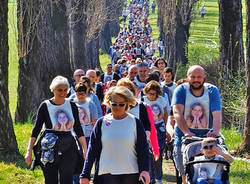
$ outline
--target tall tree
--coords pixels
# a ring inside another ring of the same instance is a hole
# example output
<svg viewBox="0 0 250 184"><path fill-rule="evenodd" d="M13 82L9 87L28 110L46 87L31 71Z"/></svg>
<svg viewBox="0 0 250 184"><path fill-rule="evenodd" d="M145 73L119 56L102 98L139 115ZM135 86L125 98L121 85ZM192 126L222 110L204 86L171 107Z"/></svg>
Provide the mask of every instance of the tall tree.
<svg viewBox="0 0 250 184"><path fill-rule="evenodd" d="M8 84L8 50L9 52L8 43L8 24L7 20L8 16L8 0L3 0L2 2L1 0L0 13L0 100L0 128L0 152L8 152L13 154L14 153L18 151L17 144L14 132L13 125L9 109L9 105Z"/></svg>
<svg viewBox="0 0 250 184"><path fill-rule="evenodd" d="M168 61L170 66L175 68L176 62L180 62L184 64L188 63L187 53L188 51L188 40L190 35L189 32L190 25L194 17L194 8L198 0L168 0L170 1L159 0L158 3L159 10L158 17L158 24L160 27L160 36L164 37L165 49L165 56Z"/></svg>
<svg viewBox="0 0 250 184"><path fill-rule="evenodd" d="M243 32L242 15L242 7L241 0L219 0L219 16L220 38L220 59L221 81L222 79L226 80L229 75L236 75L239 69L244 67L244 53L242 33Z"/></svg>
<svg viewBox="0 0 250 184"><path fill-rule="evenodd" d="M18 0L18 41L19 69L18 92L18 100L15 120L18 122L25 122L29 116L34 115L41 101L51 96L49 85L52 79L57 75L63 75L70 78L71 72L69 53L69 43L68 28L66 12L67 9L65 1L50 0L38 1L34 1Z"/></svg>
<svg viewBox="0 0 250 184"><path fill-rule="evenodd" d="M247 88L246 107L246 115L244 135L242 143L240 147L240 151L246 151L249 155L250 153L250 1L248 0L246 0L246 22L246 66L247 84Z"/></svg>
<svg viewBox="0 0 250 184"><path fill-rule="evenodd" d="M68 22L69 26L70 44L70 56L71 66L73 70L80 68L85 69L85 70L89 68L89 65L87 57L86 41L87 39L86 35L87 27L86 19L87 19L86 11L87 7L87 3L83 0L69 0L67 10L68 8L68 18L69 16Z"/></svg>

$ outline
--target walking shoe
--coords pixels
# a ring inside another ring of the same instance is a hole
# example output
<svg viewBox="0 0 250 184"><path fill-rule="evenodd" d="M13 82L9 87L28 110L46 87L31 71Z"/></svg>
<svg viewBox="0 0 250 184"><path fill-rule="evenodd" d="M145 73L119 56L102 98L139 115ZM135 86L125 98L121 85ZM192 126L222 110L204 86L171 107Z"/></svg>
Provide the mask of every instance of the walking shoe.
<svg viewBox="0 0 250 184"><path fill-rule="evenodd" d="M163 184L162 181L163 180L156 180L156 183L154 184Z"/></svg>

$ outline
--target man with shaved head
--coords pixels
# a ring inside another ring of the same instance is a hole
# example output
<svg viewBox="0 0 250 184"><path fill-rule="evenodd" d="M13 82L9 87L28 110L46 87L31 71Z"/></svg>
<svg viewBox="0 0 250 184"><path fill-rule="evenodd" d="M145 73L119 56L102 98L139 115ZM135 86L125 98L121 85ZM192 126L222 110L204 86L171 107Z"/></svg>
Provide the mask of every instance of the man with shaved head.
<svg viewBox="0 0 250 184"><path fill-rule="evenodd" d="M182 177L183 183L186 183L185 180L183 163L181 149L181 140L183 136L199 136L216 137L219 133L221 126L222 117L221 108L221 100L219 91L217 87L211 84L205 82L206 77L205 70L201 66L197 65L193 65L188 69L187 74L187 82L180 85L176 88L173 95L172 104L173 109L174 117L177 123L177 127L175 129L175 137L173 154L176 167Z"/></svg>

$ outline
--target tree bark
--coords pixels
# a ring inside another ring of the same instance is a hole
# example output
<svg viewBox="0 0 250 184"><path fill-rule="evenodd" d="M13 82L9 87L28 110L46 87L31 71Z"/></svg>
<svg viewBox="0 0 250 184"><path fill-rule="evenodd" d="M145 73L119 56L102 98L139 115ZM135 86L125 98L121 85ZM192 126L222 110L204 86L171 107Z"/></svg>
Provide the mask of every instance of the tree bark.
<svg viewBox="0 0 250 184"><path fill-rule="evenodd" d="M89 64L89 68L93 69L98 68L100 68L99 53L99 47L100 49L99 40L99 35L97 32L92 38L86 45L87 53L87 61Z"/></svg>
<svg viewBox="0 0 250 184"><path fill-rule="evenodd" d="M13 125L9 109L9 105L8 84L8 53L9 49L8 44L8 21L7 23L8 15L8 0L3 0L2 2L1 0L0 13L0 100L0 128L0 152L17 153L18 151L16 139L14 132Z"/></svg>
<svg viewBox="0 0 250 184"><path fill-rule="evenodd" d="M245 61L247 80L247 88L246 107L246 111L245 126L243 140L240 147L240 151L243 152L248 152L246 153L250 154L250 1L248 0L246 0L246 22L246 63Z"/></svg>
<svg viewBox="0 0 250 184"><path fill-rule="evenodd" d="M176 63L178 62L184 64L188 63L187 53L188 55L188 40L190 35L189 32L190 25L193 18L193 8L198 0L170 0L169 1L159 0L158 3L158 24L160 27L160 36L164 38L165 48L165 56L168 62L170 67L176 68Z"/></svg>
<svg viewBox="0 0 250 184"><path fill-rule="evenodd" d="M16 114L15 118L16 122L23 122L27 121L28 117L34 118L33 117L41 101L52 96L52 94L49 89L49 86L53 78L57 75L62 75L69 78L72 76L70 66L68 28L65 1L52 1L48 0L42 1L32 1L18 0L18 38L19 70L18 93L18 98Z"/></svg>
<svg viewBox="0 0 250 184"><path fill-rule="evenodd" d="M69 0L68 8L69 20L69 24L70 32L69 30L70 40L70 56L71 66L73 70L80 68L84 70L87 70L89 66L87 58L86 43L87 38L86 37L86 13L85 15L87 5L86 4L83 0L77 1L73 0Z"/></svg>
<svg viewBox="0 0 250 184"><path fill-rule="evenodd" d="M236 75L239 69L244 68L244 53L242 33L243 32L242 13L242 7L241 0L219 0L219 16L220 38L220 65L221 80L226 80L231 75Z"/></svg>

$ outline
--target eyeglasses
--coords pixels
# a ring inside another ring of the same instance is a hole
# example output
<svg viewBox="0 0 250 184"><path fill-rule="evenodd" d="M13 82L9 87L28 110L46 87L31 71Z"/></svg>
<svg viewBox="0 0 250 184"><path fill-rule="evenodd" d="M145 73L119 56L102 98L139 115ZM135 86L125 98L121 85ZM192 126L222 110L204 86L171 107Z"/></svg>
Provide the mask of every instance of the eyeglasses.
<svg viewBox="0 0 250 184"><path fill-rule="evenodd" d="M111 102L111 104L110 102L111 106L115 107L118 106L123 107L127 104L123 103L117 103Z"/></svg>
<svg viewBox="0 0 250 184"><path fill-rule="evenodd" d="M211 149L216 145L213 144L211 145L206 145L202 147L204 150Z"/></svg>
<svg viewBox="0 0 250 184"><path fill-rule="evenodd" d="M147 93L147 95L154 96L156 96L156 93Z"/></svg>
<svg viewBox="0 0 250 184"><path fill-rule="evenodd" d="M69 90L67 89L62 89L58 88L60 89L55 89L59 92L67 92Z"/></svg>
<svg viewBox="0 0 250 184"><path fill-rule="evenodd" d="M86 95L86 92L82 92L84 91L80 92L76 92L77 95L82 95L80 96L85 95Z"/></svg>

